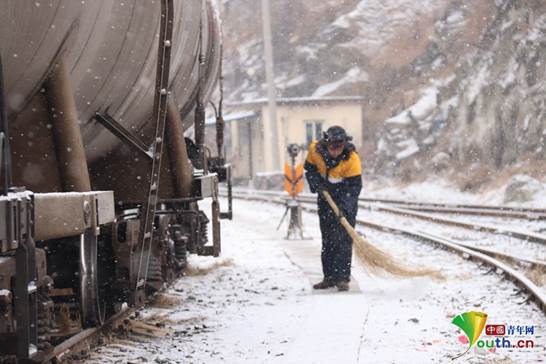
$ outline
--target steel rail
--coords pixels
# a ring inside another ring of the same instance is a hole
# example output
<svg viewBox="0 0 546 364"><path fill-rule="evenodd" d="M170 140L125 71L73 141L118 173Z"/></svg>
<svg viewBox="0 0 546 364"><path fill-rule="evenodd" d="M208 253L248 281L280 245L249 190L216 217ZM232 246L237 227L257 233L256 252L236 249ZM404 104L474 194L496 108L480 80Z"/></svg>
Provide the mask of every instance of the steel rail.
<svg viewBox="0 0 546 364"><path fill-rule="evenodd" d="M516 285L530 294L531 298L535 301L543 313L546 314L546 294L542 293L541 289L521 273L512 268L497 259L451 240L420 231L367 221L361 218L357 218L356 225L365 226L377 230L400 233L410 237L422 240L447 249L458 254L466 259L479 261L494 268L496 272L503 273ZM266 202L277 204L285 204L279 192L272 196L270 192L261 196L255 193L250 194L238 191L233 194L233 198L236 198ZM302 209L309 212L316 212L318 208L302 206Z"/></svg>
<svg viewBox="0 0 546 364"><path fill-rule="evenodd" d="M125 319L135 312L136 312L137 308L128 308L110 317L100 326L86 329L55 346L52 351L43 358L42 363L50 362L55 359L59 360L78 344L82 343L86 340L90 339L101 333L104 330L113 326L120 321Z"/></svg>
<svg viewBox="0 0 546 364"><path fill-rule="evenodd" d="M433 222L465 228L474 230L506 235L533 242L542 244L546 244L546 235L544 234L520 230L512 228L495 226L495 225L480 223L470 223L451 218L440 217L424 213L407 208L393 207L377 203L373 204L359 203L359 206L380 211L406 216L410 216L416 218ZM317 198L312 195L304 194L297 197L300 202L315 202ZM274 196L284 196L288 198L284 193L276 191L264 191L263 195ZM250 190L244 191L238 190L237 192L241 193L260 194L262 191L254 190ZM366 200L361 198L358 201ZM432 209L428 211L437 211Z"/></svg>
<svg viewBox="0 0 546 364"><path fill-rule="evenodd" d="M456 226L474 230L507 235L521 239L542 244L546 244L546 235L538 233L524 231L517 229L505 227L500 227L488 224L478 223L470 223L451 218L444 218L433 215L400 208L384 206L384 205L373 205L372 209L390 213L407 217L412 217L427 221L448 225Z"/></svg>
<svg viewBox="0 0 546 364"><path fill-rule="evenodd" d="M423 212L444 213L467 215L492 216L496 217L517 218L531 220L536 220L546 218L546 215L540 215L516 211L482 209L474 208L467 208L432 206L411 203L405 204L394 203L386 202L380 199L378 200L366 198L358 198L362 206L366 206L378 204L392 206L398 208ZM316 200L316 197L305 195L300 196L301 201L310 202Z"/></svg>
<svg viewBox="0 0 546 364"><path fill-rule="evenodd" d="M532 214L546 215L546 209L538 208L509 206L503 205L492 205L470 204L446 203L435 203L394 199L378 198L362 197L358 199L364 202L372 202L374 203L379 202L388 204L403 205L411 205L425 207L429 207L461 209L473 209L497 211L514 211Z"/></svg>
<svg viewBox="0 0 546 364"><path fill-rule="evenodd" d="M495 250L466 243L457 241L455 243L466 248L485 254L494 258L499 258L508 261L513 264L521 266L525 268L546 270L546 262L513 255L501 252ZM435 235L433 234L427 233L430 235Z"/></svg>
<svg viewBox="0 0 546 364"><path fill-rule="evenodd" d="M546 214L512 210L508 210L500 208L496 210L492 209L469 208L465 207L439 207L423 205L416 205L410 204L406 205L398 204L391 204L394 206L416 211L450 214L485 216L523 219L530 220L542 220L546 219ZM361 199L361 201L367 202L365 201Z"/></svg>
<svg viewBox="0 0 546 364"><path fill-rule="evenodd" d="M537 220L546 219L546 209L505 206L470 204L440 203L434 203L414 201L407 201L395 199L360 197L359 201L372 204L381 203L389 205L399 206L407 209L425 212L446 213L499 217L527 219L528 220ZM281 191L264 191L249 189L236 189L240 192L260 193L271 195L278 195ZM305 199L316 199L315 195L304 193L299 196Z"/></svg>

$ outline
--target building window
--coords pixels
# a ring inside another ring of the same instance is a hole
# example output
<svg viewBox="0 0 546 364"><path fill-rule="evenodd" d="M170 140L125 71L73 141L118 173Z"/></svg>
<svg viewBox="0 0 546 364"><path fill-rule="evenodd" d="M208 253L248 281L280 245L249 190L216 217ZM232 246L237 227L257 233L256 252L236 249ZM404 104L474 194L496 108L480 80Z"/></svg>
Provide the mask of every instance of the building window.
<svg viewBox="0 0 546 364"><path fill-rule="evenodd" d="M309 146L313 140L318 140L321 138L323 121L321 120L313 120L311 121L305 121L306 138L306 142L307 146Z"/></svg>

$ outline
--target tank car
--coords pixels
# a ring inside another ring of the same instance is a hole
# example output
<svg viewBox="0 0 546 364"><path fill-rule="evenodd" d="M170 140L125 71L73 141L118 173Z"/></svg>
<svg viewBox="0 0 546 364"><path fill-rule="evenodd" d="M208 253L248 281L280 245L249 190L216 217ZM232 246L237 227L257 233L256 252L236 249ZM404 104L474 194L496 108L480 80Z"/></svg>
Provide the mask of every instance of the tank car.
<svg viewBox="0 0 546 364"><path fill-rule="evenodd" d="M151 296L183 272L188 253L219 255L220 251L220 218L231 218L231 210L220 214L217 196L218 182L229 181L230 170L221 155L215 156L204 146L204 109L220 75L221 49L218 20L212 4L202 0L109 0L93 1L55 0L5 0L0 7L0 51L2 75L0 102L1 119L0 277L0 360L41 362L52 355L55 346L82 330L97 326L126 306L140 306ZM210 219L199 207L198 201L212 197ZM217 139L221 151L222 119L219 115ZM184 132L194 126L194 140L184 137ZM208 243L207 228L211 219L213 242Z"/></svg>

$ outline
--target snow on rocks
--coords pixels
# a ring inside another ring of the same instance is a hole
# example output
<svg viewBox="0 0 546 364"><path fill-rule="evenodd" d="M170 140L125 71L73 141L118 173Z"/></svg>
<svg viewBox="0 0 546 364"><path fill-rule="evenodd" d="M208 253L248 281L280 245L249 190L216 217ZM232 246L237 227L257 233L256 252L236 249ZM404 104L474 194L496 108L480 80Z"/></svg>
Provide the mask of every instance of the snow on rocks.
<svg viewBox="0 0 546 364"><path fill-rule="evenodd" d="M512 177L506 187L504 194L504 203L521 202L527 202L531 201L535 199L537 195L545 193L545 189L541 182L529 176L519 174Z"/></svg>
<svg viewBox="0 0 546 364"><path fill-rule="evenodd" d="M514 6L514 1L497 1L499 8L492 14L495 18L484 34L483 39L488 41L476 49L475 55L469 55L468 60L460 64L457 73L460 77L457 94L461 96L461 101L449 121L455 126L453 135L449 139L449 148L455 152L453 156L464 162L473 162L478 154L482 164L494 164L498 169L523 160L541 160L543 156L544 135L540 132L544 129L543 107L544 55L541 51L546 37L546 15L541 3L536 6L522 7Z"/></svg>
<svg viewBox="0 0 546 364"><path fill-rule="evenodd" d="M410 139L398 143L397 146L403 148L403 149L394 156L398 160L405 159L418 152L420 149L415 140L414 139Z"/></svg>
<svg viewBox="0 0 546 364"><path fill-rule="evenodd" d="M442 101L440 96L442 88L447 87L455 80L452 76L441 80L436 80L432 81L430 86L423 91L413 104L397 114L385 120L385 128L386 132L380 142L378 149L379 154L384 158L397 162L408 158L420 152L429 150L436 142L436 140L443 128L446 124L450 110L457 105L459 97L455 96Z"/></svg>
<svg viewBox="0 0 546 364"><path fill-rule="evenodd" d="M437 105L437 99L439 92L436 87L431 87L423 91L421 98L413 105L399 114L384 121L388 124L392 124L405 125L411 123L412 119L423 119L427 117L434 109Z"/></svg>
<svg viewBox="0 0 546 364"><path fill-rule="evenodd" d="M359 67L355 66L346 72L344 76L337 80L323 85L319 87L315 91L312 96L315 97L320 97L325 96L332 93L343 86L351 83L360 82L364 82L368 81L369 75L364 71L362 71Z"/></svg>
<svg viewBox="0 0 546 364"><path fill-rule="evenodd" d="M440 10L445 7L447 2L439 1L426 0L419 2L415 2L411 0L361 0L352 10L347 13L343 14L333 21L329 27L325 29L324 33L334 33L342 29L350 29L352 33L356 35L354 38L341 45L347 47L353 47L368 56L373 56L390 41L397 36L397 32L403 29L407 29L411 27L415 19L433 10Z"/></svg>
<svg viewBox="0 0 546 364"><path fill-rule="evenodd" d="M451 159L450 155L444 152L441 152L434 155L431 160L432 167L437 171L444 170L448 168L450 164L451 160Z"/></svg>

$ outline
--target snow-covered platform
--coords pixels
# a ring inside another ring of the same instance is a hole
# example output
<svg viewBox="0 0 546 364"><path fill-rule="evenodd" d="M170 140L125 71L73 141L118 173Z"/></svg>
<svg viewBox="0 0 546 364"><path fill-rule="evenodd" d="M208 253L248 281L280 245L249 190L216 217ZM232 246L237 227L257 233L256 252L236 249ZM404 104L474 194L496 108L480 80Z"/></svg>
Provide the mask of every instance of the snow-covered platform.
<svg viewBox="0 0 546 364"><path fill-rule="evenodd" d="M282 206L235 200L234 205L234 220L222 224L223 252L220 258L191 256L189 274L177 281L160 302L144 310L137 319L152 324L164 325L172 333L164 338L144 337L134 334L93 351L85 363L125 362L198 363L434 363L451 362L451 357L465 350L466 346L460 342L460 331L450 322L453 316L468 310L481 310L504 321L534 324L540 336L546 326L543 315L526 304L516 305L514 301L514 285L497 277L478 271L479 283L465 261L447 252L426 246L415 249L414 243L397 236L372 233L368 237L372 242L390 250L409 262L426 265L437 264L444 266L449 281L437 282L426 278L401 280L369 276L354 258L350 291L340 293L334 288L318 292L312 289L312 284L322 278L320 259L320 234L317 216L304 213L305 234L312 240L283 240L285 225L277 232L276 227L283 213ZM502 352L470 352L462 362L478 363L487 362L536 362L543 357L544 345L538 338L536 351Z"/></svg>
<svg viewBox="0 0 546 364"><path fill-rule="evenodd" d="M320 262L321 260L321 250L320 246L317 242L316 238L312 240L287 240L277 242L278 246L282 248L289 260L301 270L310 283L316 283L322 280L323 276ZM344 294L351 293L356 293L361 294L360 288L357 281L353 275L350 282L350 288L348 292L343 292ZM335 287L327 290L313 290L313 294L324 294L335 293L339 294Z"/></svg>

